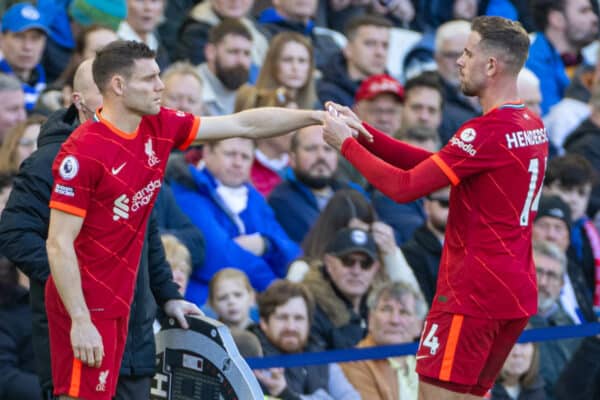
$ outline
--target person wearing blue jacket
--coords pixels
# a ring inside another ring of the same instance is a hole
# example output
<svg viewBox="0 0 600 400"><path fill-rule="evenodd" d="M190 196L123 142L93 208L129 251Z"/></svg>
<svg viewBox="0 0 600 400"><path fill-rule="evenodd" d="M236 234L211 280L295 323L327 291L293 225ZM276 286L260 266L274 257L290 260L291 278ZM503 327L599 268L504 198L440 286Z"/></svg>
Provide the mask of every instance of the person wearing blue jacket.
<svg viewBox="0 0 600 400"><path fill-rule="evenodd" d="M207 299L209 281L216 272L225 267L233 267L243 270L248 276L253 287L259 292L265 290L272 281L286 275L288 264L300 255L300 250L296 243L289 239L286 233L276 220L273 212L262 196L249 182L249 173L253 158L254 144L250 139L234 138L208 144L204 148L203 160L205 167L199 170L191 165L188 170L193 180L179 180L172 183L172 189L176 199L181 208L204 234L205 240L205 262L203 268L193 270L186 294L187 299L201 306Z"/></svg>

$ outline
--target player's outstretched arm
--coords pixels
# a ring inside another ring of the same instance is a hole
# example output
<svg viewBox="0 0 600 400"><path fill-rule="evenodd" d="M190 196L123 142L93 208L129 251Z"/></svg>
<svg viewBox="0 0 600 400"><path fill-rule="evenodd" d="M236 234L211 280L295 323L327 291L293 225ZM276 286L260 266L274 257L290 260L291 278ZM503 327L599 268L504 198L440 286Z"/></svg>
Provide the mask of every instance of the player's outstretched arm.
<svg viewBox="0 0 600 400"><path fill-rule="evenodd" d="M102 339L99 333L91 321L91 316L83 295L80 272L74 248L74 242L80 231L83 223L83 218L52 208L50 215L50 220L47 243L46 244L51 274L60 297L72 321L71 330L71 342L75 358L90 366L99 367L104 355Z"/></svg>
<svg viewBox="0 0 600 400"><path fill-rule="evenodd" d="M269 107L245 110L245 111L225 116L203 117L196 136L196 142L200 142L223 139L231 137L245 137L253 139L265 138L288 133L306 126L323 124L325 112L317 110L297 110L285 108ZM368 136L366 129L358 122L347 120L346 122L350 128Z"/></svg>

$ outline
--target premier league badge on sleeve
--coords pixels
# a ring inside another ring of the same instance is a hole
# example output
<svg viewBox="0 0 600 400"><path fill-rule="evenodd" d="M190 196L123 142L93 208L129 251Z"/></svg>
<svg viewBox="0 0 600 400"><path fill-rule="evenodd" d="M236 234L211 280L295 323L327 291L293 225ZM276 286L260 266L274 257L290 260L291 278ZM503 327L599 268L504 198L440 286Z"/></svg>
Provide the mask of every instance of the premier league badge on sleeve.
<svg viewBox="0 0 600 400"><path fill-rule="evenodd" d="M70 155L65 157L61 163L59 169L59 173L62 178L66 180L71 180L77 175L79 168L78 160L74 156Z"/></svg>

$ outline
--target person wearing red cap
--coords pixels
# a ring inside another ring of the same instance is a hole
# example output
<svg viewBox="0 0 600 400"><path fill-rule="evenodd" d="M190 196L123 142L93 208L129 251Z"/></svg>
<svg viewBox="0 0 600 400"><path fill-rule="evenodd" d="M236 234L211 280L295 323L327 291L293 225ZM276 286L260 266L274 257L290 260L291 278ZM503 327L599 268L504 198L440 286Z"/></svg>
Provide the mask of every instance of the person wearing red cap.
<svg viewBox="0 0 600 400"><path fill-rule="evenodd" d="M404 96L404 90L401 84L397 80L386 74L377 74L369 77L362 82L355 95L354 102L354 109L358 117L370 125L381 131L394 135L401 128L401 109Z"/></svg>

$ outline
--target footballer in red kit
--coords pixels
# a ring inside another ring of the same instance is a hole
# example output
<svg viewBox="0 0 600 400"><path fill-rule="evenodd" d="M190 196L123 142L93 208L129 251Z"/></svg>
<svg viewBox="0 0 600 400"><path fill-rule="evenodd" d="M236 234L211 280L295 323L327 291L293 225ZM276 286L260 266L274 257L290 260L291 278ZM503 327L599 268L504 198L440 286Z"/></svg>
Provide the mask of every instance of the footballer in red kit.
<svg viewBox="0 0 600 400"><path fill-rule="evenodd" d="M127 320L148 218L161 186L162 178L171 149L175 147L183 149L195 138L200 119L184 112L162 108L158 115L144 116L137 130L132 133L122 132L102 118L102 111L98 110L93 120L88 121L75 130L56 157L53 168L55 183L50 203L51 208L85 218L75 244L75 250L79 263L83 293L92 318L102 335L105 321L117 320L117 324L109 325L117 335L114 343L104 343L106 356L99 368L86 367L73 358L69 343L61 343L61 337L54 334L57 329L69 329L68 313L63 307L51 275L46 286L46 307L53 310L55 317L48 320L56 329L50 331L51 346L66 350L53 352L53 376L62 375L62 379L55 379L55 390L76 397L107 391L113 386L105 383L115 383L119 373L120 359L116 356L123 351L127 334ZM98 379L81 379L81 373L98 375ZM100 373L104 373L103 384L99 384ZM116 335L103 334L105 340Z"/></svg>
<svg viewBox="0 0 600 400"><path fill-rule="evenodd" d="M537 284L532 252L532 224L541 192L548 151L547 133L540 118L524 106L517 96L516 78L527 56L529 39L520 24L498 17L476 17L462 56L457 60L461 79L461 89L466 95L479 97L485 114L464 123L440 152L432 153L408 145L370 127L374 140L355 139L339 118L331 114L327 117L324 132L326 140L340 151L377 189L398 202L411 201L451 184L449 212L435 296L424 326L417 354L417 370L420 380L419 399L469 399L483 396L492 386L508 354L537 307ZM342 116L353 117L349 109L332 104Z"/></svg>
<svg viewBox="0 0 600 400"><path fill-rule="evenodd" d="M61 147L53 165L54 185L50 203L50 221L46 245L51 274L46 287L46 304L50 341L52 377L55 395L61 399L109 400L116 394L119 371L127 334L127 324L147 221L161 186L166 163L172 148L186 148L190 143L237 137L256 139L283 134L303 127L323 123L325 112L313 110L297 110L268 107L225 116L199 118L190 114L160 107L160 98L164 88L154 53L145 44L133 41L114 41L98 51L92 65L94 81L103 97L103 104L93 119L80 126ZM185 315L202 312L195 306L182 300L183 304L170 307L164 311L186 329ZM347 125L365 135L371 136L358 121L347 119Z"/></svg>

